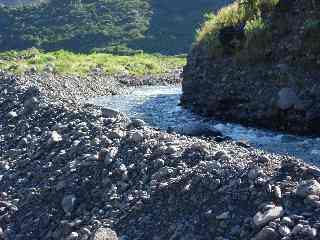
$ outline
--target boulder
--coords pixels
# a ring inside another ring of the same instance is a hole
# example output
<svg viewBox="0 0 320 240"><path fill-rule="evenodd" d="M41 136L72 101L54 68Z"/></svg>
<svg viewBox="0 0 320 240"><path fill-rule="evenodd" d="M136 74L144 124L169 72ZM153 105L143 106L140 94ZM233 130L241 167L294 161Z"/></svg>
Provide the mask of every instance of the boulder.
<svg viewBox="0 0 320 240"><path fill-rule="evenodd" d="M118 240L117 234L112 230L113 229L107 228L102 227L98 229L97 230L94 234L91 240Z"/></svg>
<svg viewBox="0 0 320 240"><path fill-rule="evenodd" d="M259 212L254 216L253 221L255 225L256 226L258 227L263 226L270 222L272 220L279 218L283 215L284 211L283 207L279 206L274 206L268 210L264 212Z"/></svg>
<svg viewBox="0 0 320 240"><path fill-rule="evenodd" d="M102 110L101 108L102 114L102 116L106 118L115 118L119 116L120 114L121 116L121 113L115 110L107 108L103 108Z"/></svg>
<svg viewBox="0 0 320 240"><path fill-rule="evenodd" d="M278 92L278 96L277 107L282 110L286 110L293 107L299 103L300 101L300 100L295 90L291 88L283 88Z"/></svg>

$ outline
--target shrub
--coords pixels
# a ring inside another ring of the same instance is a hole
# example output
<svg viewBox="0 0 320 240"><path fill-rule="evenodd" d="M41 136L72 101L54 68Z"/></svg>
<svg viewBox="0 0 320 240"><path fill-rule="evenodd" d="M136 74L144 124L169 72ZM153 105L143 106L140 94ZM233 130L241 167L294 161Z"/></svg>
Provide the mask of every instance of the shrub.
<svg viewBox="0 0 320 240"><path fill-rule="evenodd" d="M222 47L219 41L219 32L223 27L230 26L235 26L241 23L246 23L246 35L247 39L244 45L245 49L253 48L251 53L256 53L258 57L264 54L262 50L267 47L270 42L271 38L270 34L268 32L269 29L263 20L263 15L271 12L278 2L278 0L240 0L223 8L216 14L210 14L206 15L206 20L198 31L196 37L196 44L198 43L203 44L206 48L210 57L220 57L222 52Z"/></svg>

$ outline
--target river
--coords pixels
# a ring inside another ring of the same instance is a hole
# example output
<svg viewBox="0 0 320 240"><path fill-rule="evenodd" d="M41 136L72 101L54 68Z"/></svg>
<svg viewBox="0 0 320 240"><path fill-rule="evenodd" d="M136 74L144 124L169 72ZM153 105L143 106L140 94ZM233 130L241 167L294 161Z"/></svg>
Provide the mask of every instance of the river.
<svg viewBox="0 0 320 240"><path fill-rule="evenodd" d="M121 95L92 98L89 102L97 105L127 113L130 117L142 119L150 126L166 130L169 128L176 129L182 129L197 126L206 126L206 127L219 130L224 136L228 136L237 141L239 140L247 142L253 146L269 152L281 154L287 154L302 159L307 162L320 166L320 138L311 138L285 134L262 129L247 127L237 124L218 121L198 116L187 110L179 106L180 96L182 92L180 87L164 86L154 86L150 87L132 88L127 95Z"/></svg>

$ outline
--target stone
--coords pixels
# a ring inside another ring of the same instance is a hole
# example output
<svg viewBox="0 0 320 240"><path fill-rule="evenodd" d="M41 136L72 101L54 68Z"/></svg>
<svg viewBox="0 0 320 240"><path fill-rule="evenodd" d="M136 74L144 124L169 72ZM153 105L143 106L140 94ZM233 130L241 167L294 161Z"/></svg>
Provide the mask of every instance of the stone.
<svg viewBox="0 0 320 240"><path fill-rule="evenodd" d="M262 229L253 239L254 240L276 240L280 239L279 235L277 234L276 230L270 227L266 227Z"/></svg>
<svg viewBox="0 0 320 240"><path fill-rule="evenodd" d="M314 176L315 177L320 177L320 169L314 166L309 166L307 170L307 172Z"/></svg>
<svg viewBox="0 0 320 240"><path fill-rule="evenodd" d="M277 199L281 199L282 198L282 194L281 189L279 186L275 186L274 188L274 192L275 196Z"/></svg>
<svg viewBox="0 0 320 240"><path fill-rule="evenodd" d="M114 159L116 156L118 152L118 149L115 147L113 147L107 150L105 150L105 153L103 155L104 159L104 163L107 165L111 164L114 160Z"/></svg>
<svg viewBox="0 0 320 240"><path fill-rule="evenodd" d="M61 142L63 139L61 135L57 132L56 131L52 131L51 135L48 141L49 144L55 144Z"/></svg>
<svg viewBox="0 0 320 240"><path fill-rule="evenodd" d="M143 141L144 139L143 133L139 131L134 131L130 136L130 140L136 143L139 143Z"/></svg>
<svg viewBox="0 0 320 240"><path fill-rule="evenodd" d="M289 226L293 226L294 223L292 219L288 217L283 217L281 221L282 224Z"/></svg>
<svg viewBox="0 0 320 240"><path fill-rule="evenodd" d="M102 108L101 111L103 117L106 118L114 118L118 117L121 113L115 110L107 108Z"/></svg>
<svg viewBox="0 0 320 240"><path fill-rule="evenodd" d="M320 196L316 195L309 195L304 199L304 202L306 205L310 205L316 207L317 207L317 202L319 202L320 200Z"/></svg>
<svg viewBox="0 0 320 240"><path fill-rule="evenodd" d="M301 197L306 197L309 195L320 195L320 184L318 181L314 180L306 180L308 181L303 181L299 183L296 189L296 194Z"/></svg>
<svg viewBox="0 0 320 240"><path fill-rule="evenodd" d="M8 117L11 118L16 118L18 115L15 111L11 111L8 113Z"/></svg>
<svg viewBox="0 0 320 240"><path fill-rule="evenodd" d="M146 124L143 120L139 119L132 119L131 123L130 123L129 127L136 128L141 128L145 126L146 126Z"/></svg>
<svg viewBox="0 0 320 240"><path fill-rule="evenodd" d="M177 126L179 127L175 128L175 132L176 132L183 135L191 136L195 136L212 137L222 136L222 133L216 129L204 124L184 124L186 125Z"/></svg>
<svg viewBox="0 0 320 240"><path fill-rule="evenodd" d="M299 103L299 98L295 90L291 88L282 88L278 93L278 98L277 107L282 110L286 110L290 108Z"/></svg>
<svg viewBox="0 0 320 240"><path fill-rule="evenodd" d="M286 237L284 236L288 236L291 232L290 228L284 225L285 226L280 226L278 230L281 236Z"/></svg>
<svg viewBox="0 0 320 240"><path fill-rule="evenodd" d="M62 204L62 207L64 211L67 215L70 215L74 208L76 200L76 196L73 194L69 195L68 195L64 197L61 204Z"/></svg>
<svg viewBox="0 0 320 240"><path fill-rule="evenodd" d="M274 206L268 210L264 212L259 212L254 216L253 221L256 226L259 227L266 225L269 222L274 219L279 218L282 216L284 212L283 207L279 206Z"/></svg>
<svg viewBox="0 0 320 240"><path fill-rule="evenodd" d="M220 220L224 220L229 218L230 216L229 217L229 212L224 212L219 215L215 217L217 218L215 219Z"/></svg>
<svg viewBox="0 0 320 240"><path fill-rule="evenodd" d="M302 224L299 224L295 225L292 231L292 235L293 233L294 235L298 234L303 231L304 227Z"/></svg>
<svg viewBox="0 0 320 240"><path fill-rule="evenodd" d="M71 232L66 238L66 240L75 240L79 239L79 234L76 232Z"/></svg>
<svg viewBox="0 0 320 240"><path fill-rule="evenodd" d="M38 107L39 101L36 97L32 97L28 99L24 102L24 108L25 112L30 112L34 110L34 109Z"/></svg>
<svg viewBox="0 0 320 240"><path fill-rule="evenodd" d="M111 229L109 228L100 227L102 228L97 229L93 236L91 240L118 240L117 234Z"/></svg>

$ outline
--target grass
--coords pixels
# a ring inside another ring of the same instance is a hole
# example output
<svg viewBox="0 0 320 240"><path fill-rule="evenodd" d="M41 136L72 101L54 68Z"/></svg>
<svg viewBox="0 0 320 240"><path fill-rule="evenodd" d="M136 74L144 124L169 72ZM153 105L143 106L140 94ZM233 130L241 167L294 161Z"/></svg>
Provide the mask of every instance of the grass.
<svg viewBox="0 0 320 240"><path fill-rule="evenodd" d="M82 76L86 75L96 68L102 69L107 74L113 75L118 74L126 74L134 76L163 74L173 69L179 68L185 65L186 61L185 56L169 56L145 54L138 54L130 56L119 56L103 53L79 54L70 52L63 50L52 52L43 52L36 49L28 49L30 50L18 51L10 51L0 53L0 69L20 74L31 69L35 69L40 72L46 71L46 69L51 68L55 73L62 74L78 75Z"/></svg>
<svg viewBox="0 0 320 240"><path fill-rule="evenodd" d="M223 47L219 41L218 36L220 29L227 26L234 26L240 23L246 22L247 26L245 30L247 41L243 46L249 46L254 37L255 41L260 39L256 37L259 35L263 36L262 32L266 29L266 26L261 15L271 12L274 7L278 2L278 0L243 0L241 1L237 1L225 7L220 9L216 14L210 14L206 16L206 20L201 27L197 32L195 44L204 44L208 50L208 54L213 57L220 57L222 53L222 47Z"/></svg>

